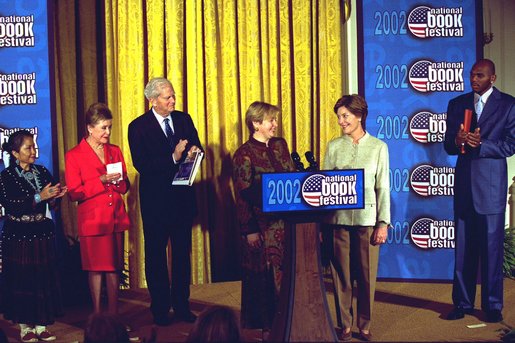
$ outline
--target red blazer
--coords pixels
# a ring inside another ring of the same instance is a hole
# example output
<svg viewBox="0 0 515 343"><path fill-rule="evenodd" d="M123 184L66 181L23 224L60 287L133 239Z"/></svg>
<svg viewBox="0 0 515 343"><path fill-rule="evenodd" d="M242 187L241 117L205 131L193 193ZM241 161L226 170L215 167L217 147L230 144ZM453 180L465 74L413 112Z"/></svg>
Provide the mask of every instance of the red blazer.
<svg viewBox="0 0 515 343"><path fill-rule="evenodd" d="M65 154L65 177L69 196L72 201L78 201L77 219L79 236L93 236L128 230L130 222L121 194L125 194L129 188L126 167L121 151L118 146L110 144L104 144L104 156L106 163L122 162L124 180L115 185L111 184L103 184L100 180L100 176L106 173L106 165L102 163L86 140L82 139L78 145Z"/></svg>

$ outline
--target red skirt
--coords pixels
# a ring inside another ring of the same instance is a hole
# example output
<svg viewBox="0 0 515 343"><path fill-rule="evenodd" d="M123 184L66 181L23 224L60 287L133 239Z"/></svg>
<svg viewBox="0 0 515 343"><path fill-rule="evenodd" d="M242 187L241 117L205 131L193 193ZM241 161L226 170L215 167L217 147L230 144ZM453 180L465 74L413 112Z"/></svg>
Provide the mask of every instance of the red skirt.
<svg viewBox="0 0 515 343"><path fill-rule="evenodd" d="M80 246L82 266L82 270L93 271L104 271L109 272L122 270L123 264L123 232L115 232L111 234L98 236L80 236Z"/></svg>

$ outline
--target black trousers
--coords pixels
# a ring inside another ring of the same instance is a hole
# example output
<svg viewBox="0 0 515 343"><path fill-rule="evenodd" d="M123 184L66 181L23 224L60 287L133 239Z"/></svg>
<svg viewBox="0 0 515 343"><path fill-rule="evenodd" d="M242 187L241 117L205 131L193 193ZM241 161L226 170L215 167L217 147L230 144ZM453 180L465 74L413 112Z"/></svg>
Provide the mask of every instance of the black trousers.
<svg viewBox="0 0 515 343"><path fill-rule="evenodd" d="M143 227L145 243L145 271L147 284L151 298L151 311L155 318L167 315L171 307L178 313L189 311L190 282L191 278L191 263L190 259L192 226L193 218L176 215L157 215L143 212ZM171 244L171 283L168 269L168 256L166 250L169 241Z"/></svg>

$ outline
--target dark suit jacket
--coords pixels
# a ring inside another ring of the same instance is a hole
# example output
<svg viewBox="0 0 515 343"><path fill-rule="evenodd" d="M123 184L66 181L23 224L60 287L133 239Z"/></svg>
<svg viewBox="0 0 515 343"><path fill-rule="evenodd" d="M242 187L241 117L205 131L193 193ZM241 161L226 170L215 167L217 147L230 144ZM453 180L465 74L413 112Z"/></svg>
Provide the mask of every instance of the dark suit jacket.
<svg viewBox="0 0 515 343"><path fill-rule="evenodd" d="M492 93L486 103L479 121L476 124L474 119L472 127L476 125L480 128L481 140L481 145L474 149L467 146L467 153L463 155L459 153L459 148L455 144L455 138L463 119L465 109L474 109L474 96L472 92L457 97L449 101L447 112L447 128L444 145L446 152L452 155L459 154L457 161L455 174L454 197L454 209L459 213L466 211L469 203L466 199L472 198L472 203L476 211L481 214L496 214L505 213L507 192L507 167L506 158L512 156L515 152L515 102L512 96L501 92L494 87Z"/></svg>
<svg viewBox="0 0 515 343"><path fill-rule="evenodd" d="M172 186L172 180L180 165L174 163L172 156L175 147L170 145L159 123L151 110L131 122L128 129L128 135L133 164L140 175L140 184L139 188L143 220L147 216L168 216L171 220L176 215L195 217L197 210L194 188L190 186ZM197 131L189 114L174 110L171 114L176 139L188 139L188 144L183 155L183 161L186 153L193 144L202 149Z"/></svg>

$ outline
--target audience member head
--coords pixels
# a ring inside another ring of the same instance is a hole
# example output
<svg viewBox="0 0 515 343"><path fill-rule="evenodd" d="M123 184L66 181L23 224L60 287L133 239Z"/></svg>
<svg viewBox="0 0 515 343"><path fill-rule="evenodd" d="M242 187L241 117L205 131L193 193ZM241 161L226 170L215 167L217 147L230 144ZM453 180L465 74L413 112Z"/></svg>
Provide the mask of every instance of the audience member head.
<svg viewBox="0 0 515 343"><path fill-rule="evenodd" d="M199 315L187 338L187 342L239 342L241 337L239 323L233 310L225 306L216 305L208 308Z"/></svg>
<svg viewBox="0 0 515 343"><path fill-rule="evenodd" d="M84 333L84 343L108 343L129 342L129 338L126 327L117 315L102 313L97 313L90 316L87 326Z"/></svg>
<svg viewBox="0 0 515 343"><path fill-rule="evenodd" d="M0 328L0 343L7 343L9 342L7 336L3 330L3 329Z"/></svg>

